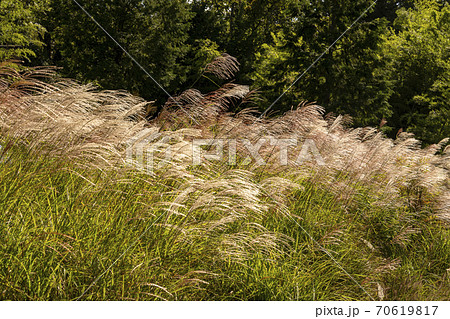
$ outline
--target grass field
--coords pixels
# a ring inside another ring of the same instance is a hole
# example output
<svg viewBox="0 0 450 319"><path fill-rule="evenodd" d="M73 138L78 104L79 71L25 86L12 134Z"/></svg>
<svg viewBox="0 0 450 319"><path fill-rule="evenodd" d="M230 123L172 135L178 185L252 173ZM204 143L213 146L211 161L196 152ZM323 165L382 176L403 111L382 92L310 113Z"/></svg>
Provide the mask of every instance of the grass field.
<svg viewBox="0 0 450 319"><path fill-rule="evenodd" d="M0 100L0 299L6 300L372 300L448 300L450 296L450 277L449 150L442 150L446 142L423 149L408 133L401 133L395 141L387 139L376 129L347 127L345 117L323 117L323 109L313 104L303 104L284 115L271 119L258 119L247 110L234 115L227 112L228 103L243 103L252 93L232 83L204 96L193 89L178 97L177 104L168 103L158 117L149 122L142 117L149 103L125 92L101 91L66 80L40 81L35 77L52 73L42 68L26 74L3 65ZM300 164L278 165L280 150L267 144L259 150L267 165L259 166L246 162L248 149L237 144L237 162L231 166L228 160L203 162L197 166L192 165L191 141L196 138L248 139L256 141L263 136L314 140L326 165L318 165L311 161ZM169 164L149 172L124 161L128 141L146 128L158 133L158 148L172 146L174 156Z"/></svg>

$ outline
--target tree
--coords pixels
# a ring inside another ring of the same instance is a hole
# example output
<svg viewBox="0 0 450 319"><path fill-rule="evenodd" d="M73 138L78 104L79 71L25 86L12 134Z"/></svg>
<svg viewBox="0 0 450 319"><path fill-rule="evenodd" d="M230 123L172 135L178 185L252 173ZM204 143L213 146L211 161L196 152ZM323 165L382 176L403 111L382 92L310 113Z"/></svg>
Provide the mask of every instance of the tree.
<svg viewBox="0 0 450 319"><path fill-rule="evenodd" d="M181 89L190 67L183 61L189 50L187 42L192 14L186 1L180 0L145 0L141 1L125 0L111 0L107 1L85 0L79 2L117 42L121 44L154 78L166 90L173 93ZM149 78L145 74L80 8L71 1L51 0L52 11L45 18L45 25L49 31L47 39L47 60L63 68L62 73L80 80L94 81L102 87L111 89L115 88L126 89L149 99L158 99L160 103L167 99L165 93Z"/></svg>
<svg viewBox="0 0 450 319"><path fill-rule="evenodd" d="M45 32L44 27L37 22L37 14L47 9L47 0L39 1L40 2L25 0L20 1L14 0L0 0L0 61L12 59L29 59L35 55L35 49L43 44L38 37Z"/></svg>
<svg viewBox="0 0 450 319"><path fill-rule="evenodd" d="M354 117L356 125L371 125L378 124L382 118L390 115L391 111L387 102L390 91L390 84L384 80L382 73L378 72L385 64L378 54L382 34L386 31L387 19L377 19L372 20L366 15L345 36L326 52L314 67L310 68L304 75L277 104L274 109L285 110L302 100L315 100L329 111L349 114ZM268 103L272 102L294 82L347 28L368 8L372 1L361 0L357 1L345 1L317 0L298 3L298 11L290 18L293 22L290 29L285 29L273 34L273 41L262 46L262 50L257 53L257 63L251 76L255 83L263 88L269 98Z"/></svg>
<svg viewBox="0 0 450 319"><path fill-rule="evenodd" d="M299 15L299 5L307 1L301 0L275 0L271 1L259 0L233 0L229 1L211 0L193 0L193 10L196 14L194 21L194 25L202 25L207 24L207 27L196 27L192 28L191 36L195 39L209 39L217 43L220 49L236 57L241 62L241 71L237 79L240 83L251 84L252 80L249 74L255 69L256 57L255 55L264 44L271 43L273 39L272 34L277 33L281 30L292 30L294 24Z"/></svg>
<svg viewBox="0 0 450 319"><path fill-rule="evenodd" d="M437 143L442 139L450 136L450 6L435 0L418 0L414 9L399 11L393 27L384 39L383 50L383 56L388 62L389 78L395 84L395 89L389 100L394 113L390 120L396 128L402 128L415 133L417 137L428 143Z"/></svg>

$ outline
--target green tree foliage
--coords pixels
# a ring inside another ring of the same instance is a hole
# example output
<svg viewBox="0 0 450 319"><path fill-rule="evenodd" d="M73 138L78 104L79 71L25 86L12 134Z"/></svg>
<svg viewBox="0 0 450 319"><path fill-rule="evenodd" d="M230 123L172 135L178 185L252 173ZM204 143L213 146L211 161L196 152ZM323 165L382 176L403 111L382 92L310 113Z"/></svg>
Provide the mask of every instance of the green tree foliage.
<svg viewBox="0 0 450 319"><path fill-rule="evenodd" d="M289 108L301 99L314 100L325 106L327 110L339 113L347 113L354 116L357 125L367 125L377 123L384 117L389 116L391 112L387 103L389 92L389 84L377 70L384 66L384 62L378 54L380 43L380 36L386 28L387 19L364 19L352 29L323 56L314 67L309 70L276 107L282 110ZM295 22L289 31L280 30L277 34L273 34L273 41L263 45L261 51L256 54L258 62L251 78L266 91L270 101L274 100L322 54L370 5L372 1L324 1L318 0L303 3L298 10L300 14L292 17Z"/></svg>
<svg viewBox="0 0 450 319"><path fill-rule="evenodd" d="M391 30L384 38L383 47L383 56L388 62L389 77L395 87L389 101L394 112L391 121L398 128L407 129L426 142L431 143L450 136L450 5L441 5L437 0L422 0L417 2L416 8L407 10L400 10Z"/></svg>
<svg viewBox="0 0 450 319"><path fill-rule="evenodd" d="M374 10L371 14L371 18L386 18L391 24L395 20L397 16L396 11L402 8L407 9L413 7L415 0L378 0Z"/></svg>
<svg viewBox="0 0 450 319"><path fill-rule="evenodd" d="M186 1L178 0L145 0L141 1L119 0L103 1L85 0L79 2L114 39L119 43L168 91L174 93L180 88L190 70L189 66L183 62L190 48L187 42L192 15ZM95 81L104 88L123 88L150 99L166 100L167 96L161 90L78 6L72 1L52 0L52 11L45 21L52 39L47 39L49 59L63 67L64 73L80 80Z"/></svg>
<svg viewBox="0 0 450 319"><path fill-rule="evenodd" d="M194 25L206 22L211 23L211 28L193 28L191 36L196 39L209 38L216 42L221 49L238 58L241 63L241 72L237 79L241 83L252 84L254 79L250 75L258 66L258 53L269 44L275 44L273 34L291 32L300 19L301 15L300 8L307 1L299 0L276 0L272 1L256 0L252 1L248 0L240 1L193 0L193 10L196 14L194 21Z"/></svg>
<svg viewBox="0 0 450 319"><path fill-rule="evenodd" d="M0 61L15 59L29 58L35 56L35 49L39 46L43 44L40 40L40 36L44 33L45 29L37 22L36 15L47 8L47 0L36 1L24 0L0 0Z"/></svg>

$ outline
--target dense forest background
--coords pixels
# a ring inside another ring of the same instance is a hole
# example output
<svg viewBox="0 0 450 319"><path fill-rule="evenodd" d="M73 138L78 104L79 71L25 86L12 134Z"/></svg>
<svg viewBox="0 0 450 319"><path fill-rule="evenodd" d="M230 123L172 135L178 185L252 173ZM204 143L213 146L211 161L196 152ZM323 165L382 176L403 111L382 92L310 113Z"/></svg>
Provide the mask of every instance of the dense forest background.
<svg viewBox="0 0 450 319"><path fill-rule="evenodd" d="M241 64L241 70L235 81L258 89L260 99L257 106L262 112L301 75L374 1L370 0L233 0L226 1L207 0L78 0L80 4L169 92L175 95L193 86L205 93L223 83L222 79L203 76L203 69L208 62L224 52L236 57ZM316 101L329 112L350 114L355 126L378 126L393 138L399 130L412 132L426 144L435 143L450 135L450 8L448 1L428 0L379 0L366 15L311 68L271 110L270 115L275 116L305 100ZM80 8L73 0L0 0L0 61L21 58L27 66L54 65L61 67L61 74L84 82L92 81L105 89L125 89L161 105L167 100L167 96Z"/></svg>

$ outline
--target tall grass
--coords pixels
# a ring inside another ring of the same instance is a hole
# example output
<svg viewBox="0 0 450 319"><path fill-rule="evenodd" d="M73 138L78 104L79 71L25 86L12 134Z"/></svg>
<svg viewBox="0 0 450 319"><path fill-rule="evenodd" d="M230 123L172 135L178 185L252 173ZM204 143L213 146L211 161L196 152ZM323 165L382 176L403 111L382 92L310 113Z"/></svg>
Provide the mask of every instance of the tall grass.
<svg viewBox="0 0 450 319"><path fill-rule="evenodd" d="M441 151L446 142L423 149L411 135L403 133L395 140L386 139L376 128L349 129L347 117L323 117L324 109L314 104L303 104L284 115L271 119L259 119L249 107L256 95L245 86L227 84L208 94L192 89L169 101L155 119L147 121L144 116L151 103L121 91L97 91L94 87L60 79L47 69L21 71L4 64L0 69L0 157L0 299L25 300L252 300L413 300L419 299L446 300L450 296L449 151ZM318 167L314 162L279 164L280 149L265 143L260 152L267 164L259 167L244 161L250 153L238 139L237 163L231 166L227 159L192 166L192 138L245 138L255 142L267 136L279 138L313 139L326 164ZM127 142L143 133L159 137L148 144L163 149L171 146L176 156L165 166L148 173L125 162ZM204 70L228 79L237 69L237 60L225 55ZM229 112L230 106L243 110L236 115ZM36 75L48 77L44 83Z"/></svg>

